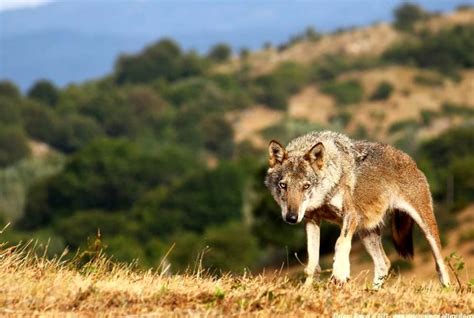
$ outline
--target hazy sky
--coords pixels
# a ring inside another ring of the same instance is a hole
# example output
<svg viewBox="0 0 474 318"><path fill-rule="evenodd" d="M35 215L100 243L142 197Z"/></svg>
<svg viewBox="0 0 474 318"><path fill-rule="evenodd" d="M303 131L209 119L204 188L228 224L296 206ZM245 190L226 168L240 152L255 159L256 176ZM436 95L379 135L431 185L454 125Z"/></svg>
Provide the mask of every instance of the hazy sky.
<svg viewBox="0 0 474 318"><path fill-rule="evenodd" d="M0 11L2 11L16 9L28 7L34 7L45 4L49 2L51 2L51 0L1 0L0 3Z"/></svg>

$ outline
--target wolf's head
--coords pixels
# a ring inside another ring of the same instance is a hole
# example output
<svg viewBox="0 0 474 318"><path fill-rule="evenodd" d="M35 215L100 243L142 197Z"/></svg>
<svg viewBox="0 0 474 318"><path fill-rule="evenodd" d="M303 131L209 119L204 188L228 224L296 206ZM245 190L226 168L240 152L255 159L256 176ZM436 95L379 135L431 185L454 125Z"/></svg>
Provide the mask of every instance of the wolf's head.
<svg viewBox="0 0 474 318"><path fill-rule="evenodd" d="M324 173L325 159L325 147L321 142L317 142L304 155L295 155L289 154L283 146L276 141L272 140L269 145L269 167L265 181L265 185L268 187L277 203L279 204L282 210L282 217L287 223L294 224L301 222L308 208L317 207L321 205L329 189L324 185L322 181Z"/></svg>

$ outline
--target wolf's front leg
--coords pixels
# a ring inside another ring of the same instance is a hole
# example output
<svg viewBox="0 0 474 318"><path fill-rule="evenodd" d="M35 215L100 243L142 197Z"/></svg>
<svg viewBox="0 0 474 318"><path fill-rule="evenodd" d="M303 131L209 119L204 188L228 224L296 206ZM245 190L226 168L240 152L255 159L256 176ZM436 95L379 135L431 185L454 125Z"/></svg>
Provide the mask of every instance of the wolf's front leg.
<svg viewBox="0 0 474 318"><path fill-rule="evenodd" d="M343 283L347 282L350 276L350 261L349 256L350 254L352 237L357 227L357 222L356 217L352 214L346 214L343 219L343 222L340 235L336 242L335 249L335 253L333 267L332 278L338 283Z"/></svg>
<svg viewBox="0 0 474 318"><path fill-rule="evenodd" d="M314 276L319 274L321 270L319 264L320 242L320 220L311 220L306 223L307 243L308 263L305 269L305 272L307 276L306 280L305 285L310 286L313 282Z"/></svg>

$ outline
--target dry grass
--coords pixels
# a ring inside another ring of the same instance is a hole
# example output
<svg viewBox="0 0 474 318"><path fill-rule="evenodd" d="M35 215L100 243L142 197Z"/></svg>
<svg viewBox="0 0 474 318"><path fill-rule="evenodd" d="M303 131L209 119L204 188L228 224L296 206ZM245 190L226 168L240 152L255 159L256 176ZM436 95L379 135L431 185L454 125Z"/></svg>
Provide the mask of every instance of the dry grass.
<svg viewBox="0 0 474 318"><path fill-rule="evenodd" d="M120 315L181 316L187 315L198 316L276 316L289 315L294 316L319 314L328 315L339 313L349 314L358 313L472 313L474 309L474 293L466 287L459 289L443 289L435 282L416 283L393 277L384 289L379 291L370 290L366 282L367 278L360 275L343 287L337 287L325 281L316 284L310 289L305 289L299 279L282 274L254 276L250 275L236 276L226 275L219 278L214 278L199 271L193 274L168 276L158 271L141 271L128 266L112 264L102 257L80 268L72 261L50 260L30 254L27 249L17 250L3 248L0 253L0 316L63 316L69 314L76 316L116 316Z"/></svg>

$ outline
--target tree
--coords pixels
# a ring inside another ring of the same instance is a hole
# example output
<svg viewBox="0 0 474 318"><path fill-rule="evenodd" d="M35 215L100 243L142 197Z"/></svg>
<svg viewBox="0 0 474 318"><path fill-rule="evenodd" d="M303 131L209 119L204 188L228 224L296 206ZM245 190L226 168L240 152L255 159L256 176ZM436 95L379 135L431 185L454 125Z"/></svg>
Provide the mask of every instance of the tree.
<svg viewBox="0 0 474 318"><path fill-rule="evenodd" d="M58 90L53 83L47 80L39 80L31 87L27 94L27 96L31 98L44 103L50 106L55 106L59 98L59 94Z"/></svg>
<svg viewBox="0 0 474 318"><path fill-rule="evenodd" d="M6 80L0 80L0 97L4 97L17 98L21 97L21 94L18 88L13 82Z"/></svg>
<svg viewBox="0 0 474 318"><path fill-rule="evenodd" d="M395 19L394 23L394 27L402 31L412 31L416 22L427 17L428 15L421 7L413 3L405 2L395 9L394 14Z"/></svg>
<svg viewBox="0 0 474 318"><path fill-rule="evenodd" d="M8 126L0 127L0 167L4 167L10 165L23 158L29 155L30 151L28 144L28 140L22 130L17 127Z"/></svg>
<svg viewBox="0 0 474 318"><path fill-rule="evenodd" d="M72 155L62 171L58 174L35 187L35 192L30 194L24 216L21 223L30 229L50 223L54 220L71 215L74 211L85 210L100 210L110 213L129 209L135 204L136 200L149 190L158 186L170 186L190 172L201 168L200 161L184 150L170 147L161 149L157 152L143 149L128 141L120 140L99 139L92 142Z"/></svg>
<svg viewBox="0 0 474 318"><path fill-rule="evenodd" d="M28 101L23 105L21 113L25 129L29 136L33 138L44 142L48 144L53 144L60 124L60 119L52 109L41 103L33 101Z"/></svg>
<svg viewBox="0 0 474 318"><path fill-rule="evenodd" d="M210 49L210 50L208 54L208 58L214 61L219 63L227 61L230 57L232 52L231 48L226 44L224 43L220 43L215 45Z"/></svg>
<svg viewBox="0 0 474 318"><path fill-rule="evenodd" d="M165 38L147 48L138 54L134 55L122 55L116 63L115 70L115 80L118 84L133 83L147 83L158 80L174 81L178 79L198 75L203 73L207 67L207 62L193 51L184 55L176 41Z"/></svg>
<svg viewBox="0 0 474 318"><path fill-rule="evenodd" d="M205 171L191 176L175 186L167 189L159 187L146 194L134 207L134 214L142 223L146 224L151 234L164 238L179 230L198 232L202 233L206 227L215 224L220 224L227 221L240 218L242 202L242 188L245 176L245 172L238 165L223 164L211 171ZM156 220L166 220L163 222L156 222Z"/></svg>
<svg viewBox="0 0 474 318"><path fill-rule="evenodd" d="M11 125L19 126L22 124L21 111L20 113L21 106L21 102L13 98L5 97L0 96L0 126Z"/></svg>
<svg viewBox="0 0 474 318"><path fill-rule="evenodd" d="M205 241L209 251L204 254L203 261L204 266L212 270L217 270L221 272L229 272L241 273L246 269L256 268L257 259L260 255L260 251L257 240L246 226L240 222L233 221L222 225L209 227L204 234Z"/></svg>
<svg viewBox="0 0 474 318"><path fill-rule="evenodd" d="M234 149L234 144L233 139L234 135L232 126L227 122L223 116L215 115L211 115L204 119L201 126L203 131L204 137L204 144L206 149L214 153L220 157L228 159L232 157Z"/></svg>
<svg viewBox="0 0 474 318"><path fill-rule="evenodd" d="M420 146L416 157L420 167L427 175L434 198L439 201L444 201L452 194L453 204L451 208L459 209L465 206L469 202L473 200L473 175L470 168L474 162L474 128L469 126L451 129L431 140L425 142ZM454 193L448 194L447 188L450 181L454 184Z"/></svg>
<svg viewBox="0 0 474 318"><path fill-rule="evenodd" d="M98 138L103 137L103 132L94 119L75 114L63 118L63 120L59 123L55 134L50 144L57 149L67 153L71 153L76 151Z"/></svg>

